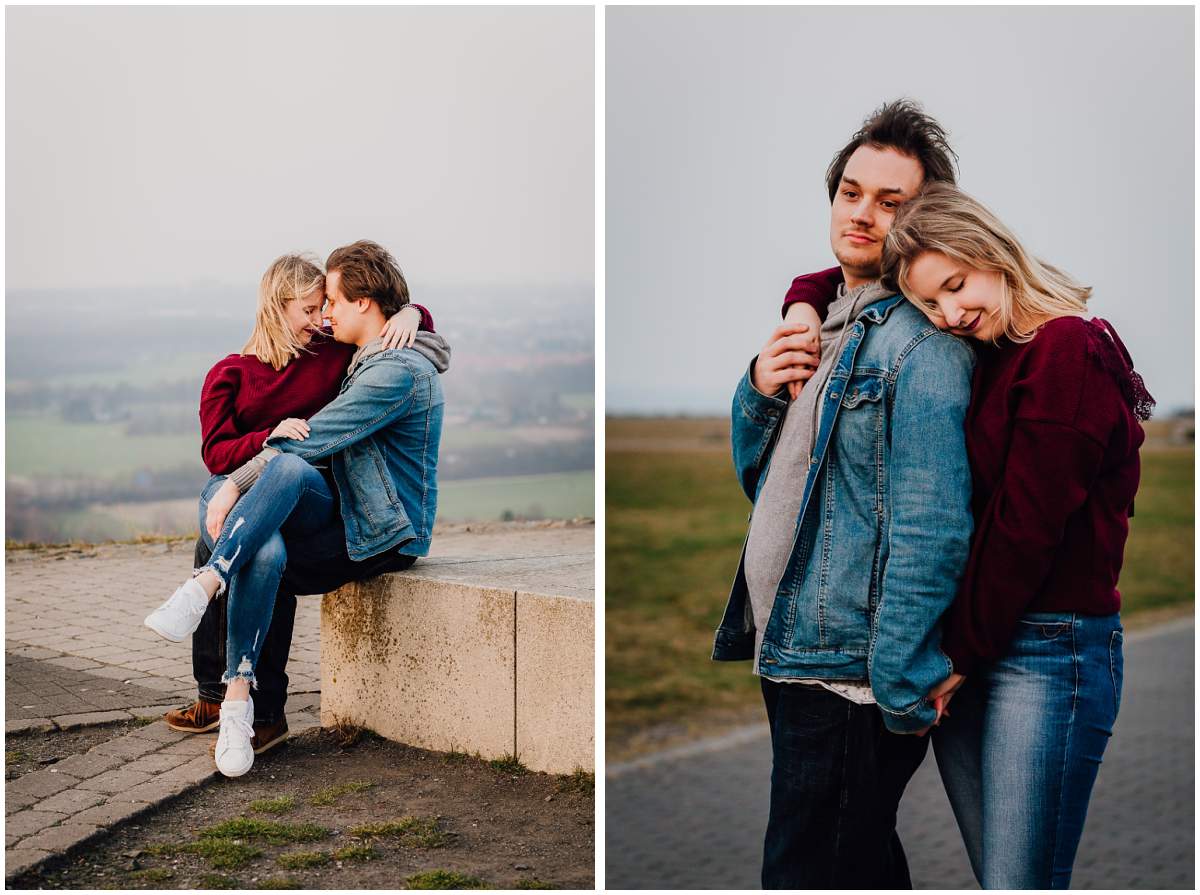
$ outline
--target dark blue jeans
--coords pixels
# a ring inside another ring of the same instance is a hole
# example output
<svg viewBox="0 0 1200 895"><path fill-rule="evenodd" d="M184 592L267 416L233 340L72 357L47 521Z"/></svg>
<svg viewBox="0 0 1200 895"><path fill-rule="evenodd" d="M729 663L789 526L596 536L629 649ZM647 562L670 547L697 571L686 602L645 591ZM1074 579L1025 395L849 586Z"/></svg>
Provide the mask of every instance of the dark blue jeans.
<svg viewBox="0 0 1200 895"><path fill-rule="evenodd" d="M1123 680L1123 632L1119 616L1087 616L1070 613L1031 613L1022 618L1007 654L969 679L951 701L949 715L935 731L934 746L939 768L976 876L983 889L1068 889L1094 782L1118 712Z"/></svg>
<svg viewBox="0 0 1200 895"><path fill-rule="evenodd" d="M885 728L880 710L875 705L859 705L821 687L781 683L761 680L771 733L773 754L769 821L764 846L762 888L837 889L849 888L891 889L912 887L906 860L896 829L897 808L906 785L922 762L928 745L927 737L893 734Z"/></svg>

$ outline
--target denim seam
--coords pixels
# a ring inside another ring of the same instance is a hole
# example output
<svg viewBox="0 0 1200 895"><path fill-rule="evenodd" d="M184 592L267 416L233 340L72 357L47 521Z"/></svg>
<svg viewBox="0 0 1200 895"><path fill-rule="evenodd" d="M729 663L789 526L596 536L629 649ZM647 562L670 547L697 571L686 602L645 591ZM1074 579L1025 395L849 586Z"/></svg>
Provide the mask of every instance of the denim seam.
<svg viewBox="0 0 1200 895"><path fill-rule="evenodd" d="M849 796L848 777L848 769L850 765L851 733L851 703L846 699L844 707L845 714L842 727L843 745L843 757L839 775L840 783L840 800L837 824L835 826L833 855L834 859L833 864L835 869L840 865L836 858L840 853L840 847L842 835L842 821L847 815L847 804ZM836 878L831 881L836 888L838 882Z"/></svg>
<svg viewBox="0 0 1200 895"><path fill-rule="evenodd" d="M1077 717L1079 693L1079 653L1077 639L1076 624L1071 622L1070 626L1073 685L1071 708L1063 751L1058 793L1055 802L1054 840L1048 854L1049 867L1045 869L1044 881L1053 886L1053 879L1058 856L1058 849L1063 837L1061 828L1064 821L1063 800L1066 789L1068 768Z"/></svg>

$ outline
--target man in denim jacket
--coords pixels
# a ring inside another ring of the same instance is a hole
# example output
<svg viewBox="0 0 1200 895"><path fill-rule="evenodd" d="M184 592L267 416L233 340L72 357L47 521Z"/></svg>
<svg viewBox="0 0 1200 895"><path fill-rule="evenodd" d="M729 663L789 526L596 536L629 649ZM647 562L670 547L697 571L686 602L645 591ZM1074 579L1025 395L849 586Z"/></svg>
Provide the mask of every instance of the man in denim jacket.
<svg viewBox="0 0 1200 895"><path fill-rule="evenodd" d="M950 675L951 665L939 648L941 615L954 598L967 555L971 529L970 484L963 429L974 359L970 347L933 327L919 311L878 283L882 243L896 210L929 179L954 179L942 128L911 103L901 102L882 107L834 160L827 177L832 206L831 243L845 279L821 329L819 349L810 330L790 323L780 327L740 381L732 406L733 457L741 485L754 504L750 529L712 656L718 660L752 659L761 681L774 746L771 800L762 874L764 888L912 888L895 825L899 798L926 753L924 734L938 717L926 694Z"/></svg>

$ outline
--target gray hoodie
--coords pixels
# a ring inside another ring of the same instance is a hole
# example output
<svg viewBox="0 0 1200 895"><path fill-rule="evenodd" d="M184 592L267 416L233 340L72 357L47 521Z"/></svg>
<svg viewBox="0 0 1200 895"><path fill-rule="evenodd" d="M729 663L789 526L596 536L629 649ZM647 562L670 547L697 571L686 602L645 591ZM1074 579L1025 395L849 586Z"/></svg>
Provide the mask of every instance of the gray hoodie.
<svg viewBox="0 0 1200 895"><path fill-rule="evenodd" d="M837 298L830 306L820 334L821 352L818 368L797 399L789 405L771 458L767 476L755 503L747 540L744 567L756 633L754 669L757 674L759 652L781 578L791 557L803 492L809 469L811 451L818 426L820 401L850 324L869 305L892 294L876 281L849 291L841 284Z"/></svg>

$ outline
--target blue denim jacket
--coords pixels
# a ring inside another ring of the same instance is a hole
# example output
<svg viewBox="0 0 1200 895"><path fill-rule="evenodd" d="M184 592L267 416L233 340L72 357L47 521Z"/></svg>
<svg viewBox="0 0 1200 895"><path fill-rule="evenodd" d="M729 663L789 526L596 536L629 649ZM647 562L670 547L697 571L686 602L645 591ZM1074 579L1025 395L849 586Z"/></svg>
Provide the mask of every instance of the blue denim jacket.
<svg viewBox="0 0 1200 895"><path fill-rule="evenodd" d="M940 618L953 599L965 566L972 527L970 475L963 433L975 356L969 345L940 331L899 295L872 303L857 316L826 385L791 557L780 582L763 640L758 673L778 679L869 680L889 730L908 733L933 723L935 712L924 696L951 672L952 665L940 648ZM753 502L762 486L788 401L756 392L747 371L736 390L732 410L733 459L744 492ZM725 613L715 639L714 660L752 659L756 637L744 573L745 545Z"/></svg>
<svg viewBox="0 0 1200 895"><path fill-rule="evenodd" d="M437 465L444 401L440 379L434 365L418 351L408 348L383 350L364 357L343 382L338 396L308 420L310 435L302 441L271 437L266 444L311 462L332 455L331 463L345 526L348 556L358 561L394 548L401 554L424 556L428 554L437 505Z"/></svg>

